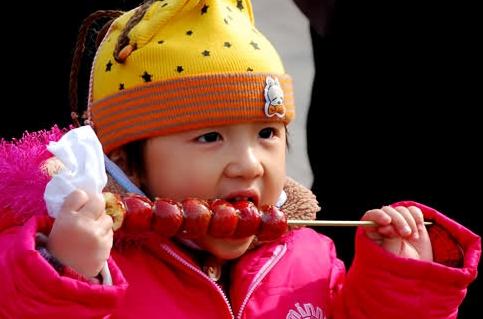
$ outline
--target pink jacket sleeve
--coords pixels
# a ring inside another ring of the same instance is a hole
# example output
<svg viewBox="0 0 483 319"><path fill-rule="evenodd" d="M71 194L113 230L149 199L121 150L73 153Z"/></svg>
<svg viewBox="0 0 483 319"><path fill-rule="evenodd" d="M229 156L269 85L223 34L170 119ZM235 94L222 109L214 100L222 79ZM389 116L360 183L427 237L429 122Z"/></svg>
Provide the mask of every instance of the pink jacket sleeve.
<svg viewBox="0 0 483 319"><path fill-rule="evenodd" d="M0 318L103 318L110 314L122 298L127 288L127 284L119 269L112 260L108 262L113 281L113 286L96 285L59 275L53 268L37 251L35 247L35 234L45 226L44 219L40 217L33 217L22 226L11 227L0 232Z"/></svg>
<svg viewBox="0 0 483 319"><path fill-rule="evenodd" d="M356 241L356 255L352 266L348 273L343 287L336 298L331 318L340 319L408 319L448 319L457 318L458 308L464 298L468 286L476 277L478 264L481 252L481 242L479 237L467 229L427 206L412 202L401 202L393 205L412 206L418 206L423 212L426 219L431 220L437 225L446 231L457 241L463 252L462 266L457 268L450 267L434 262L427 262L399 257L387 252L367 238L361 229L357 230ZM439 244L432 239L433 249L445 249L444 245Z"/></svg>

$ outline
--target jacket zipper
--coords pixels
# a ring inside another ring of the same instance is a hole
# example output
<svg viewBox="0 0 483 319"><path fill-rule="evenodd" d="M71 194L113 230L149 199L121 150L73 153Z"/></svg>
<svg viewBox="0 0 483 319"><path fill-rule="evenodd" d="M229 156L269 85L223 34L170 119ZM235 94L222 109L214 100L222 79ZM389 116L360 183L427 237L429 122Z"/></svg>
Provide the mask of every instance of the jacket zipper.
<svg viewBox="0 0 483 319"><path fill-rule="evenodd" d="M249 287L247 294L244 299L237 315L237 319L242 319L242 314L245 309L249 299L255 290L259 285L264 278L279 261L283 257L286 252L287 248L286 244L283 244L276 247L271 258L263 265L255 276L252 282Z"/></svg>
<svg viewBox="0 0 483 319"><path fill-rule="evenodd" d="M276 247L271 258L263 265L255 276L252 282L249 287L248 291L243 301L236 318L241 319L242 314L245 309L249 299L255 290L261 282L270 271L280 260L285 254L287 249L286 244ZM166 244L161 244L161 248L164 250L172 257L183 265L207 280L221 295L230 313L232 319L235 319L234 313L226 295L219 285L217 284L203 272L185 260L175 252Z"/></svg>
<svg viewBox="0 0 483 319"><path fill-rule="evenodd" d="M210 284L212 286L220 293L223 298L228 309L232 319L236 318L235 317L231 306L229 302L227 297L219 285L217 284L203 272L199 269L194 266L190 263L185 260L175 252L167 245L165 244L161 244L161 248L166 251L169 255L188 268L199 275L207 280Z"/></svg>

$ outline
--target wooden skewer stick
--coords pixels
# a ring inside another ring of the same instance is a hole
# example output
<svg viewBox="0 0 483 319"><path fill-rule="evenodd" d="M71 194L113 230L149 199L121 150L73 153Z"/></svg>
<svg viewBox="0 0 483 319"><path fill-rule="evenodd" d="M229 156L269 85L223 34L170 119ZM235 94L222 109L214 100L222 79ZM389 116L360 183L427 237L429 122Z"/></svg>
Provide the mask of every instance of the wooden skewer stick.
<svg viewBox="0 0 483 319"><path fill-rule="evenodd" d="M288 225L301 226L305 225L306 226L337 226L341 227L356 226L376 226L376 223L371 221L355 221L335 220L288 220ZM431 225L433 222L424 222L424 225Z"/></svg>

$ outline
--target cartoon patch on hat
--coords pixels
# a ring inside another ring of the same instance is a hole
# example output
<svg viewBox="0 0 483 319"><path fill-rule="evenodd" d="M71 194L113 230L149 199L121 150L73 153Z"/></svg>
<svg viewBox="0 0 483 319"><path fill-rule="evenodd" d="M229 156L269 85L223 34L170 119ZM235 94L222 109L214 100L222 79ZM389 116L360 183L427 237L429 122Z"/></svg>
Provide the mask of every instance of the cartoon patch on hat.
<svg viewBox="0 0 483 319"><path fill-rule="evenodd" d="M265 101L266 101L264 110L267 117L271 117L276 116L282 119L285 115L284 96L283 90L280 85L278 78L275 77L275 79L270 76L266 76L266 85L264 91Z"/></svg>

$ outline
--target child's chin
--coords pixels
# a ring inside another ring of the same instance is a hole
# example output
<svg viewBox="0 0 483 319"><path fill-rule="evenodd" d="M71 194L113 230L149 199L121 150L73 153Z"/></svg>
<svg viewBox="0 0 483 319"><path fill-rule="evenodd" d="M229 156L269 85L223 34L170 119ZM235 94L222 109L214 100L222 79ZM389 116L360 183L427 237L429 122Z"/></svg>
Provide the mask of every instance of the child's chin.
<svg viewBox="0 0 483 319"><path fill-rule="evenodd" d="M200 243L202 247L216 257L223 260L228 260L235 259L241 256L246 252L250 245L253 239L253 236L240 239L233 239L229 238L219 239L211 237L204 239L202 243Z"/></svg>

